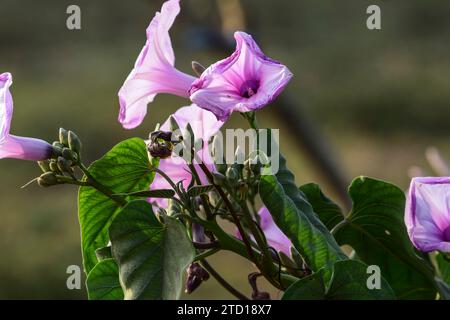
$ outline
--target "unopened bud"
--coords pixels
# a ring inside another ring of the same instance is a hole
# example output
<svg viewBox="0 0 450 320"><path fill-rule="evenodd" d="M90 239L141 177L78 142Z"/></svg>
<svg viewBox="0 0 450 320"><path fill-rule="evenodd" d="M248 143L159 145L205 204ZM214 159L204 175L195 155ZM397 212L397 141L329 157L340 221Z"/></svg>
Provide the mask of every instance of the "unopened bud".
<svg viewBox="0 0 450 320"><path fill-rule="evenodd" d="M188 294L192 293L195 290L200 286L202 282L207 281L210 277L208 272L204 269L197 263L194 262L189 266L187 270L186 287L185 292Z"/></svg>
<svg viewBox="0 0 450 320"><path fill-rule="evenodd" d="M43 174L38 178L38 184L40 180L44 185L45 186L50 186L54 185L58 183L56 175L52 172L47 172Z"/></svg>
<svg viewBox="0 0 450 320"><path fill-rule="evenodd" d="M51 171L49 164L49 162L47 161L38 161L38 164L41 169L44 173L47 172Z"/></svg>
<svg viewBox="0 0 450 320"><path fill-rule="evenodd" d="M81 150L82 145L80 140L76 134L74 132L70 131L68 133L68 144L70 149L76 153L79 154Z"/></svg>
<svg viewBox="0 0 450 320"><path fill-rule="evenodd" d="M61 156L63 148L62 148L58 145L59 146L53 145L52 148L52 158L56 158L60 156Z"/></svg>
<svg viewBox="0 0 450 320"><path fill-rule="evenodd" d="M55 141L51 144L55 147L58 147L62 149L64 147L59 141Z"/></svg>
<svg viewBox="0 0 450 320"><path fill-rule="evenodd" d="M49 164L49 167L52 172L60 173L58 172L60 172L58 167L57 162L55 159L52 159Z"/></svg>
<svg viewBox="0 0 450 320"><path fill-rule="evenodd" d="M68 146L68 132L64 128L60 128L59 131L59 142L64 146Z"/></svg>
<svg viewBox="0 0 450 320"><path fill-rule="evenodd" d="M76 162L77 156L72 150L68 148L64 148L62 151L62 157L67 160L69 160L75 162Z"/></svg>
<svg viewBox="0 0 450 320"><path fill-rule="evenodd" d="M149 152L152 157L158 157L162 159L170 157L173 151L172 134L171 132L160 131L156 131L151 133L149 142L147 147Z"/></svg>
<svg viewBox="0 0 450 320"><path fill-rule="evenodd" d="M226 180L226 178L223 174L215 172L211 174L213 174L213 182L217 185L221 186L225 184Z"/></svg>
<svg viewBox="0 0 450 320"><path fill-rule="evenodd" d="M58 169L62 172L70 172L72 171L71 167L72 161L66 159L62 157L58 157L57 161Z"/></svg>
<svg viewBox="0 0 450 320"><path fill-rule="evenodd" d="M199 224L195 223L193 223L192 226L192 237L194 242L196 242L201 243L206 242L205 233L204 227Z"/></svg>
<svg viewBox="0 0 450 320"><path fill-rule="evenodd" d="M235 184L238 180L239 178L239 174L237 170L232 166L228 168L226 172L226 177L231 184Z"/></svg>

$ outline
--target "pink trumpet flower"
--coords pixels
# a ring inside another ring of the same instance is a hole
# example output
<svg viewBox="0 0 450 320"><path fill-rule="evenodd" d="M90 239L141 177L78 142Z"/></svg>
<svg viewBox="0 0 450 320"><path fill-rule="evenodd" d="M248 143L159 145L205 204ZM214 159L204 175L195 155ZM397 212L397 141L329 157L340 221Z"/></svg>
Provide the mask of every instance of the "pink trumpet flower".
<svg viewBox="0 0 450 320"><path fill-rule="evenodd" d="M131 129L136 127L141 124L147 112L147 106L155 97L159 93L168 93L188 98L191 85L196 78L185 73L181 72L174 67L175 58L169 34L169 30L180 11L179 0L169 0L164 3L162 7L161 12L157 12L146 31L147 36L147 40L136 61L134 68L125 81L118 94L120 106L119 122L127 129Z"/></svg>
<svg viewBox="0 0 450 320"><path fill-rule="evenodd" d="M406 203L405 222L410 239L416 248L424 252L428 252L436 250L444 252L450 252L450 177L419 177L412 179Z"/></svg>
<svg viewBox="0 0 450 320"><path fill-rule="evenodd" d="M278 251L282 252L288 256L291 255L290 251L292 246L291 242L287 237L278 227L275 223L270 213L267 208L264 206L259 210L258 214L260 218L260 226L266 238L268 245ZM238 238L242 238L239 232L237 232Z"/></svg>
<svg viewBox="0 0 450 320"><path fill-rule="evenodd" d="M183 134L186 133L186 125L190 124L196 140L200 138L204 141L202 149L198 151L198 155L202 161L210 171L215 171L215 167L209 151L208 141L220 130L223 122L217 120L214 114L195 105L180 108L172 116L176 121L180 128ZM184 187L187 188L192 178L189 167L185 160L181 157L172 154L172 157L160 159L159 168L175 183L182 181ZM158 174L156 174L155 179L149 188L153 190L158 189L170 189L171 187L165 178ZM194 166L200 178L202 184L207 184L208 180L197 162L194 160ZM159 128L163 131L170 131L170 121L169 119ZM164 207L168 202L160 199L154 199L159 206Z"/></svg>
<svg viewBox="0 0 450 320"><path fill-rule="evenodd" d="M190 99L197 105L214 113L220 120L225 121L233 111L246 112L260 109L273 101L281 92L292 78L292 74L286 66L265 56L251 36L243 32L236 32L235 37L237 44L236 50L231 56L212 65L204 71L200 78L194 82L190 91Z"/></svg>
<svg viewBox="0 0 450 320"><path fill-rule="evenodd" d="M9 88L12 83L12 75L9 73L0 74L0 159L5 158L12 158L26 160L38 161L50 158L52 154L52 146L48 143L42 140L33 138L15 136L10 134L10 128L13 111L13 100Z"/></svg>

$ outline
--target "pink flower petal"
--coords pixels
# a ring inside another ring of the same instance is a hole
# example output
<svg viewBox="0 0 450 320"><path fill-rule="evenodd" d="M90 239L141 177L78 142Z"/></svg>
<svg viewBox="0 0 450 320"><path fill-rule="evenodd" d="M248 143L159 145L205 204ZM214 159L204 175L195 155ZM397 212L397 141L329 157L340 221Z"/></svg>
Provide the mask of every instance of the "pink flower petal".
<svg viewBox="0 0 450 320"><path fill-rule="evenodd" d="M9 88L12 83L12 75L9 73L0 74L0 159L5 158L13 158L25 160L39 161L50 158L52 151L52 146L48 143L39 139L15 136L10 134L10 126L13 113L13 100Z"/></svg>
<svg viewBox="0 0 450 320"><path fill-rule="evenodd" d="M162 7L161 12L157 12L146 31L147 35L147 41L136 61L134 68L128 76L118 94L120 106L119 121L127 130L136 127L141 124L147 112L147 105L151 102L158 93L167 93L189 98L189 90L195 78L187 74L181 72L174 67L175 59L173 50L169 34L169 30L180 11L179 0L169 0L164 3Z"/></svg>
<svg viewBox="0 0 450 320"><path fill-rule="evenodd" d="M446 250L450 245L450 239L447 233L450 226L450 178L440 178L428 177L426 178L416 178L412 179L406 205L405 216L405 223L411 240L418 249L425 252L436 250Z"/></svg>
<svg viewBox="0 0 450 320"><path fill-rule="evenodd" d="M280 63L265 56L251 36L243 32L235 32L235 38L237 43L236 50L231 56L212 65L193 84L190 92L192 101L201 107L211 111L216 115L218 119L226 120L233 111L246 112L262 108L273 101L281 92L293 76L288 68Z"/></svg>

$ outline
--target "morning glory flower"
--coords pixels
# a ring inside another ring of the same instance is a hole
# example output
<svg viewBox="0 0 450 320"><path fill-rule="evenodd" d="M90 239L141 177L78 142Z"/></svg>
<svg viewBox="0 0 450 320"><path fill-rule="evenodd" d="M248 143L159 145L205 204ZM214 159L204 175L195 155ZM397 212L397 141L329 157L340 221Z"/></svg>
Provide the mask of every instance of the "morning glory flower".
<svg viewBox="0 0 450 320"><path fill-rule="evenodd" d="M12 84L12 75L9 73L4 73L0 75L0 159L5 158L12 158L26 160L38 161L50 158L52 154L52 146L48 143L39 139L10 135L10 128L13 111L13 100L9 88Z"/></svg>
<svg viewBox="0 0 450 320"><path fill-rule="evenodd" d="M287 237L278 227L275 223L270 213L267 208L264 206L259 209L258 214L260 218L260 226L266 238L268 245L278 251L282 252L288 256L291 255L290 251L292 246L291 242ZM237 230L237 236L239 239L243 239Z"/></svg>
<svg viewBox="0 0 450 320"><path fill-rule="evenodd" d="M290 250L292 245L290 241L287 237L278 227L275 223L270 213L267 208L263 206L258 213L260 217L260 226L264 233L266 237L268 244L275 249L284 253L288 256L290 256Z"/></svg>
<svg viewBox="0 0 450 320"><path fill-rule="evenodd" d="M215 171L215 167L209 151L208 141L219 131L223 124L223 122L217 120L214 114L193 104L193 105L179 108L172 116L176 121L183 135L186 133L186 127L189 123L196 139L203 139L203 148L197 152L200 158L210 171ZM158 168L170 177L173 182L177 183L181 181L186 189L191 181L191 177L190 170L185 160L181 157L173 154L170 158L160 159ZM151 190L162 189L171 189L170 184L160 175L156 174L155 178L150 187ZM199 165L194 161L193 163L200 178L202 184L208 184L208 180ZM165 131L170 131L170 121L169 119L161 126L160 130ZM161 200L156 200L157 204L164 207L167 201Z"/></svg>
<svg viewBox="0 0 450 320"><path fill-rule="evenodd" d="M437 250L444 252L450 252L450 177L420 177L412 179L406 205L405 218L405 222L409 236L415 247L421 251L426 252Z"/></svg>
<svg viewBox="0 0 450 320"><path fill-rule="evenodd" d="M270 103L277 97L292 78L292 74L286 66L265 56L251 36L243 32L235 32L235 37L237 44L236 50L231 56L212 65L204 71L200 78L192 84L190 100L197 105L214 113L218 119L225 121L233 111L246 112L260 109Z"/></svg>
<svg viewBox="0 0 450 320"><path fill-rule="evenodd" d="M177 70L174 66L175 58L169 34L169 30L180 11L179 0L169 0L164 3L162 7L161 12L157 12L146 31L147 36L147 40L135 63L134 68L125 81L118 94L120 106L119 122L127 129L131 129L136 127L141 124L147 112L147 105L154 100L155 96L159 93L168 93L188 98L191 85L196 78Z"/></svg>

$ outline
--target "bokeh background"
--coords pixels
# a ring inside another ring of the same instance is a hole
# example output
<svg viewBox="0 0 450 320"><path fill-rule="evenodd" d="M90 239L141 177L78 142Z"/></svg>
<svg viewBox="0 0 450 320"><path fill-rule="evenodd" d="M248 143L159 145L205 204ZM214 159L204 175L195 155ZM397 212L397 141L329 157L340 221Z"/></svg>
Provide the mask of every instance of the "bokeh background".
<svg viewBox="0 0 450 320"><path fill-rule="evenodd" d="M407 189L409 168L415 164L429 171L424 154L427 147L436 145L444 156L450 157L449 137L450 99L450 2L443 0L400 0L396 1L334 0L182 0L182 12L171 32L179 68L189 73L191 59L207 65L228 55L222 35L228 36L231 29L244 28L254 36L268 55L284 62L296 74L283 95L289 97L289 111L298 113L314 130L313 141L322 148L346 182L359 175L367 175L387 180ZM188 101L176 97L158 96L142 127L127 132L117 123L118 107L117 92L130 70L145 40L145 29L163 0L74 0L0 0L0 72L10 71L15 76L12 91L15 108L11 132L21 135L40 137L49 141L56 140L59 126L75 130L84 142L84 157L88 162L93 161L122 139L135 136L146 137L155 125ZM86 291L66 289L67 265L81 265L80 240L75 187L59 187L43 190L34 185L24 189L19 188L39 173L36 165L26 161L0 160L0 298L79 299L86 298ZM288 124L285 114L275 104L260 112L260 122L264 127L281 128L281 148L296 176L298 184L314 181L324 184L324 190L332 196L338 194L322 168L304 145L296 127ZM246 278L252 267L232 254L222 253L210 261L229 281L246 293L250 292ZM187 299L230 298L228 294L211 279ZM80 5L82 14L82 30L70 31L66 28L66 7L71 4ZM371 31L366 28L366 8L372 4L380 5L382 12L382 30ZM227 127L243 127L244 123L239 115L234 115Z"/></svg>

